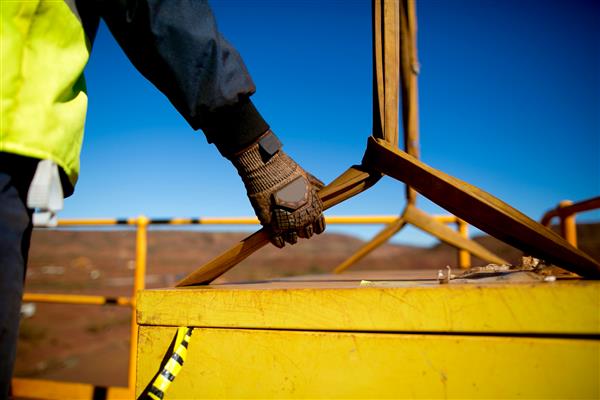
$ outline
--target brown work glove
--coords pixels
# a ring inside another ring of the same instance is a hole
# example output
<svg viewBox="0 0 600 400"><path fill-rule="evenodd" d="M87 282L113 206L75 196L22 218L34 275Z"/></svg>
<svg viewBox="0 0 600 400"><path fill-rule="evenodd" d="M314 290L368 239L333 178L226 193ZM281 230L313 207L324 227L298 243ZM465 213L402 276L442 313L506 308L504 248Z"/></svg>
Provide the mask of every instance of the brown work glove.
<svg viewBox="0 0 600 400"><path fill-rule="evenodd" d="M323 206L321 201L316 192L324 186L322 182L302 169L297 163L281 150L281 144L275 135L269 130L257 142L230 158L246 186L248 196L257 216L270 235L271 242L279 248L284 247L285 242L292 244L296 243L298 238L310 238L314 233L319 234L326 228L322 212Z"/></svg>

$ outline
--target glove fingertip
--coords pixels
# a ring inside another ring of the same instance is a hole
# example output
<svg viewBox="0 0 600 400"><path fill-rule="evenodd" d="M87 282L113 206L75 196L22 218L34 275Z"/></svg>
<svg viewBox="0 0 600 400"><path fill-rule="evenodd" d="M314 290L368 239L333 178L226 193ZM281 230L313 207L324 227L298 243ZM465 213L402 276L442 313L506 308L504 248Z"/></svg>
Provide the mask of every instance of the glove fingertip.
<svg viewBox="0 0 600 400"><path fill-rule="evenodd" d="M279 248L283 248L285 246L285 242L283 238L284 237L277 235L279 236L272 236L270 240L272 244Z"/></svg>
<svg viewBox="0 0 600 400"><path fill-rule="evenodd" d="M317 234L321 234L325 229L325 222L324 217L322 214L316 222L315 220L314 227L314 232Z"/></svg>
<svg viewBox="0 0 600 400"><path fill-rule="evenodd" d="M292 231L293 232L288 232L285 236L285 241L293 245L293 244L297 243L298 239L298 235L296 232Z"/></svg>
<svg viewBox="0 0 600 400"><path fill-rule="evenodd" d="M302 229L306 238L311 238L314 232L314 229L312 225L313 224L309 224Z"/></svg>

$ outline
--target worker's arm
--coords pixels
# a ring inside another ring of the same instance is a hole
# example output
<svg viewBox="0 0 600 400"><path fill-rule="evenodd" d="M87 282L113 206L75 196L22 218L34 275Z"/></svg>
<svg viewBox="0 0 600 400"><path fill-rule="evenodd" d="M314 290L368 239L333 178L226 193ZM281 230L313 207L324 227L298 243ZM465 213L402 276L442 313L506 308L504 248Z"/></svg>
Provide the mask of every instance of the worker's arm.
<svg viewBox="0 0 600 400"><path fill-rule="evenodd" d="M210 142L217 142L217 146L246 146L255 140L269 128L248 97L255 92L255 86L240 55L219 32L213 15L207 1L197 0L96 0L97 13L103 18L111 32L134 66L166 96L194 129L203 129Z"/></svg>
<svg viewBox="0 0 600 400"><path fill-rule="evenodd" d="M283 152L280 144L249 98L255 91L255 86L239 54L221 35L207 1L195 0L97 0L97 10L128 57L140 72L165 94L194 129L202 129L210 142L214 142L221 153L231 161L237 169L246 187L250 201L261 222L271 234L272 243L283 248L284 242L295 243L298 237L309 237L314 233L321 233L324 228L321 203L316 193L321 184Z"/></svg>

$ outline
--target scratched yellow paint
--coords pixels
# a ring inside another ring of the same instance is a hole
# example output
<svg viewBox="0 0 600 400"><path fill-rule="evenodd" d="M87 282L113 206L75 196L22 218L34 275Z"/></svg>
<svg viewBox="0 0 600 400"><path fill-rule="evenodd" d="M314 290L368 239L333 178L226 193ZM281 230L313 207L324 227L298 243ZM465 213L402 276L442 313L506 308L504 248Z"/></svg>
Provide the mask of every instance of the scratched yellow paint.
<svg viewBox="0 0 600 400"><path fill-rule="evenodd" d="M167 394L166 399L213 398L505 398L598 398L600 394L600 342L596 340L399 334L277 331L208 328L195 330L185 365ZM139 342L137 395L153 377L176 328L143 326L140 330Z"/></svg>
<svg viewBox="0 0 600 400"><path fill-rule="evenodd" d="M142 291L138 297L138 323L143 325L206 326L246 328L325 330L440 332L470 332L600 334L600 281L564 281L552 283L518 284L462 284L440 285L436 283L398 283L402 287L359 288L359 282L321 282L306 288L307 284L302 282L280 282L258 285L221 285L213 287L184 288Z"/></svg>
<svg viewBox="0 0 600 400"><path fill-rule="evenodd" d="M139 346L136 388L138 395L157 372L178 326L195 326L185 365L167 394L166 398L556 398L600 398L600 281L586 281L522 284L461 284L439 285L433 282L402 282L381 287L359 287L359 282L288 282L142 291L138 297Z"/></svg>

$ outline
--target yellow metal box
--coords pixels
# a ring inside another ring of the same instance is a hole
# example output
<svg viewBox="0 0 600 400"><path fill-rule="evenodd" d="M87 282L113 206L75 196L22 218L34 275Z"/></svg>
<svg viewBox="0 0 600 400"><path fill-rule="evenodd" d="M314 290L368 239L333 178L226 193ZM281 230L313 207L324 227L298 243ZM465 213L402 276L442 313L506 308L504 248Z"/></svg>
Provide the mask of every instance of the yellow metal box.
<svg viewBox="0 0 600 400"><path fill-rule="evenodd" d="M475 283L443 284L423 279L420 273L371 273L309 277L258 283L213 285L201 287L141 291L138 297L138 320L139 326L136 393L138 397L159 371L179 326L194 327L184 366L166 394L166 399L216 398L600 398L600 281L570 281L523 283Z"/></svg>

